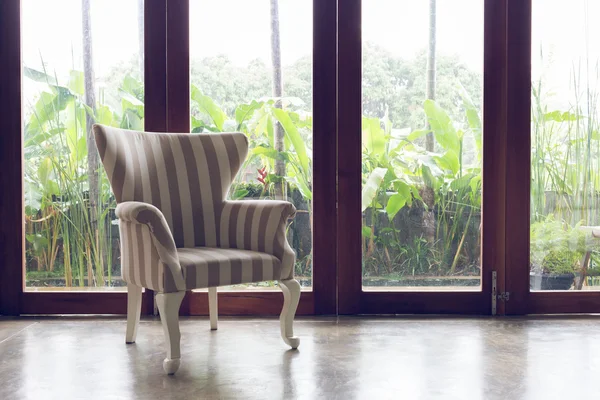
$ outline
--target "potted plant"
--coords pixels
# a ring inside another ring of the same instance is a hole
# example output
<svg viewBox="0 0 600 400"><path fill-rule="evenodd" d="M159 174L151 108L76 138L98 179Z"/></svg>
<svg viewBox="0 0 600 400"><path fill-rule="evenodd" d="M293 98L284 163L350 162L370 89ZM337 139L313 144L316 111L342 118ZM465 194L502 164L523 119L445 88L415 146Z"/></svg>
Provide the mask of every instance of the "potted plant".
<svg viewBox="0 0 600 400"><path fill-rule="evenodd" d="M538 290L569 290L573 284L576 273L580 270L580 263L587 248L585 232L580 229L578 223L573 227L563 221L556 221L552 214L544 220L531 224L531 234L530 259L531 263L530 278L530 288Z"/></svg>
<svg viewBox="0 0 600 400"><path fill-rule="evenodd" d="M581 258L578 252L569 250L561 249L563 250L552 250L544 258L542 265L542 272L537 278L534 274L533 282L540 281L539 289L543 290L569 290L574 282L575 274L579 269L579 262ZM532 282L530 276L530 287Z"/></svg>

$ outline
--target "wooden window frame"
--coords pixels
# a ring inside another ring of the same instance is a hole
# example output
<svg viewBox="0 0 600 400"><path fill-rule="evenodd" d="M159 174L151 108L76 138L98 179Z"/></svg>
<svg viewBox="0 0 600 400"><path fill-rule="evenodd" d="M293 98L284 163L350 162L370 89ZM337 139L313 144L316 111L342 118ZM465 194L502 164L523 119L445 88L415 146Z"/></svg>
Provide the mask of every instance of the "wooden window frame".
<svg viewBox="0 0 600 400"><path fill-rule="evenodd" d="M482 246L481 258L482 262L481 291L362 291L361 198L361 172L362 60L361 21L362 7L361 0L346 0L339 3L338 60L338 80L346 84L339 85L338 106L338 115L345 117L338 121L338 250L339 314L405 314L409 313L454 314L491 314L491 303L492 270L496 270L499 276L498 289L504 291L504 228L506 176L505 138L506 106L506 0L486 0L484 15L484 128ZM502 184L486 184L498 181ZM500 90L485 90L493 87Z"/></svg>
<svg viewBox="0 0 600 400"><path fill-rule="evenodd" d="M484 108L482 248L482 292L384 292L362 291L360 227L361 151L361 69L361 0L348 0L339 4L338 80L346 84L339 87L338 114L346 117L339 120L338 186L338 244L339 314L395 314L416 313L491 314L491 272L497 272L497 293L509 292L509 301L497 301L497 315L511 315L566 313L600 313L600 295L596 292L566 291L530 291L529 284L531 132L531 32L532 0L485 0L484 21Z"/></svg>
<svg viewBox="0 0 600 400"><path fill-rule="evenodd" d="M126 314L126 292L37 292L24 290L23 184L21 85L21 0L0 2L0 65L4 66L0 79L0 105L5 114L0 119L0 129L6 134L0 135L0 164L5 171L0 177L1 190L0 197L0 314L7 315L31 314ZM314 60L313 64L315 113L313 117L314 143L313 166L323 172L313 177L314 192L313 211L319 222L313 229L313 263L318 266L313 272L313 289L302 293L298 314L336 314L335 232L328 227L335 226L336 95L336 23L336 0L313 0L314 14ZM189 132L190 113L189 44L189 0L145 0L144 10L145 16L144 48L145 54L145 130L161 132ZM220 292L219 309L221 315L276 315L280 313L284 298L280 291L253 291L240 292ZM208 313L208 301L206 293L194 292L187 295L181 310L182 314L202 315ZM152 290L145 290L142 314L152 314L154 310Z"/></svg>
<svg viewBox="0 0 600 400"><path fill-rule="evenodd" d="M336 218L336 57L336 0L313 0L313 170L320 172L313 174L313 221L318 222L313 224L313 267L312 291L302 291L297 315L321 315L336 314L336 244L335 236ZM189 0L167 0L169 19L173 18L174 23L168 24L168 40L169 44L167 76L169 91L169 123L168 132L190 132L190 109ZM245 291L219 291L219 314L224 315L279 315L283 305L283 297L280 290L259 291L249 290ZM186 293L181 313L192 315L208 315L208 295L205 290Z"/></svg>
<svg viewBox="0 0 600 400"><path fill-rule="evenodd" d="M509 302L498 302L498 314L516 315L546 313L600 313L600 296L593 292L530 292L529 286L530 113L531 101L531 0L485 0L484 33L484 136L482 243L482 292L384 292L362 291L360 231L361 127L361 0L313 0L313 109L314 153L314 194L313 207L316 224L313 231L314 255L313 290L302 293L298 314L367 314L434 313L491 314L491 270L497 271L498 292L510 292ZM23 186L21 83L21 0L0 2L0 108L3 112L0 120L0 168L0 258L0 314L124 314L126 310L126 292L24 292ZM145 0L145 85L146 129L152 131L189 132L189 0ZM277 315L281 310L282 296L279 291L224 292L220 292L220 313L224 315ZM188 295L182 307L182 314L200 315L208 313L206 293L197 292ZM152 290L144 294L143 314L151 314L154 308Z"/></svg>
<svg viewBox="0 0 600 400"><path fill-rule="evenodd" d="M0 117L0 150L0 167L4 170L0 175L0 314L9 315L17 315L20 311L23 280L23 261L22 252L24 248L22 178L23 165L21 129L22 125L21 96L21 55L20 42L21 12L20 1L1 1L0 6L0 63L2 70L0 77L0 108L3 113ZM15 194L21 192L21 197Z"/></svg>
<svg viewBox="0 0 600 400"><path fill-rule="evenodd" d="M506 199L506 233L505 253L506 257L506 290L510 292L510 299L506 304L506 314L515 315L534 314L600 313L600 293L592 291L531 291L529 285L530 205L531 155L531 67L532 45L532 0L506 0L507 4L507 17L510 28L507 32L507 73L510 78L507 82L507 117L506 180L508 187Z"/></svg>
<svg viewBox="0 0 600 400"><path fill-rule="evenodd" d="M0 252L2 259L0 266L0 314L8 315L31 314L126 314L126 292L79 292L75 290L71 292L38 292L25 290L24 264L23 209L23 177L21 87L21 0L2 1L0 8L0 64L7 67L0 80L0 105L7 113L1 117L0 127L5 134L0 137L0 166L8 172L1 174L2 186L0 220L0 235L4 240L0 241ZM154 60L166 60L166 0L145 0L144 8L145 18L144 26L145 124L147 131L167 131L166 64ZM142 309L143 315L152 314L154 309L152 290L144 290Z"/></svg>

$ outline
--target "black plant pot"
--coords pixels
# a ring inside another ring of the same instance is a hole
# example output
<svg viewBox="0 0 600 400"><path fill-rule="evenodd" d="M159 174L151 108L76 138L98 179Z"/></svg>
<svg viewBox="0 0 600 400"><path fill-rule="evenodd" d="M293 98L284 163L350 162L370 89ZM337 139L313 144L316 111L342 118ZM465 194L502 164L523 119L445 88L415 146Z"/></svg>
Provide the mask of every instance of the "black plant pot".
<svg viewBox="0 0 600 400"><path fill-rule="evenodd" d="M546 290L569 290L573 283L575 276L573 273L565 274L548 274L530 273L530 289ZM541 279L541 285L538 289L538 285Z"/></svg>

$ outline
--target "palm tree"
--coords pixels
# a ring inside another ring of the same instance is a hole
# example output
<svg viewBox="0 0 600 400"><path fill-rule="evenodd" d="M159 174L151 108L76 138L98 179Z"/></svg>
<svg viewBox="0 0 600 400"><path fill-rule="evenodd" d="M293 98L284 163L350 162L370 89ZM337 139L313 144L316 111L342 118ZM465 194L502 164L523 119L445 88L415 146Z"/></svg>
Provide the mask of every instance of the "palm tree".
<svg viewBox="0 0 600 400"><path fill-rule="evenodd" d="M429 5L429 36L428 49L427 68L426 91L427 99L435 100L436 76L436 4L437 0L430 0ZM433 210L435 195L431 187L427 186L423 188L421 195L424 202L428 207L423 216L423 223L425 235L429 243L435 242L435 218ZM432 131L426 134L426 151L434 151L434 137ZM429 123L427 123L427 129L429 129Z"/></svg>
<svg viewBox="0 0 600 400"><path fill-rule="evenodd" d="M272 93L273 97L280 99L283 95L280 36L279 23L279 19L278 0L270 0L271 28L271 44L272 66L272 74L273 78L272 87ZM278 199L285 199L286 195L285 190L285 185L282 178L285 176L285 161L278 158L275 161L275 175L279 178L275 183L274 187L275 191L275 197ZM276 123L274 127L274 143L275 149L279 152L284 151L284 132L281 124ZM281 100L277 100L274 107L281 108L282 106Z"/></svg>
<svg viewBox="0 0 600 400"><path fill-rule="evenodd" d="M84 101L91 111L86 114L87 167L89 190L89 230L83 229L89 233L85 245L87 252L88 285L104 286L103 269L104 271L103 260L107 258L103 255L104 249L98 245L100 239L98 226L99 206L99 156L93 135L92 130L96 108L93 61L91 15L90 0L82 0L82 31L84 78ZM94 269L97 275L94 275Z"/></svg>
<svg viewBox="0 0 600 400"><path fill-rule="evenodd" d="M426 91L427 99L435 100L436 78L436 4L437 0L430 0L429 9L429 36L428 49L427 68ZM433 133L427 133L426 142L426 150L430 151L434 151L434 142Z"/></svg>
<svg viewBox="0 0 600 400"><path fill-rule="evenodd" d="M95 95L94 77L92 47L92 35L90 5L90 0L82 0L82 20L84 76L85 94L84 99L85 103L90 109L95 111L96 106ZM91 128L94 122L93 116L88 112L86 116L87 142L87 151L89 191L90 217L91 231L96 233L98 210L97 210L99 195L99 178L98 173L99 163L98 154Z"/></svg>

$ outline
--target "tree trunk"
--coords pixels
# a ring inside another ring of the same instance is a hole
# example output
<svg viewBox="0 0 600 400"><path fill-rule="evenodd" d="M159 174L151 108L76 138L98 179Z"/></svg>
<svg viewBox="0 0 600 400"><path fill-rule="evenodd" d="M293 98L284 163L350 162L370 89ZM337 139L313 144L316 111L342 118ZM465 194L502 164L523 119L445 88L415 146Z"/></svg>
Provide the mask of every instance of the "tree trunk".
<svg viewBox="0 0 600 400"><path fill-rule="evenodd" d="M427 99L435 100L436 78L436 0L430 0L429 27L429 39L428 48L427 69L426 92ZM434 151L434 140L433 133L429 132L426 137L426 151Z"/></svg>
<svg viewBox="0 0 600 400"><path fill-rule="evenodd" d="M271 43L272 65L273 82L272 87L272 95L276 98L281 98L283 94L281 59L278 0L270 0L271 26ZM278 179L274 186L275 194L275 199L285 200L286 196L285 190L286 186L283 180L286 168L284 160L276 159L274 172ZM280 123L276 123L274 127L274 147L279 152L284 151L284 131ZM282 108L282 104L280 100L276 100L275 107Z"/></svg>
<svg viewBox="0 0 600 400"><path fill-rule="evenodd" d="M429 39L427 65L426 93L427 99L435 100L436 76L436 4L437 0L430 0L429 7ZM435 216L433 211L435 195L431 187L425 187L422 194L423 199L428 208L424 213L423 218L423 225L426 238L429 243L435 242ZM426 151L434 151L434 136L432 132L426 134ZM427 123L427 129L431 129L429 123Z"/></svg>
<svg viewBox="0 0 600 400"><path fill-rule="evenodd" d="M138 59L139 65L140 77L140 81L144 84L144 74L145 70L144 57L145 52L144 51L144 0L138 0L138 32L139 54Z"/></svg>
<svg viewBox="0 0 600 400"><path fill-rule="evenodd" d="M99 178L98 174L99 162L98 154L92 131L92 126L95 118L86 112L86 128L87 150L89 193L90 223L90 241L94 240L97 228L99 189ZM95 111L95 94L93 64L92 49L92 35L90 5L90 0L82 0L82 15L83 53L85 96L84 100L86 105Z"/></svg>

